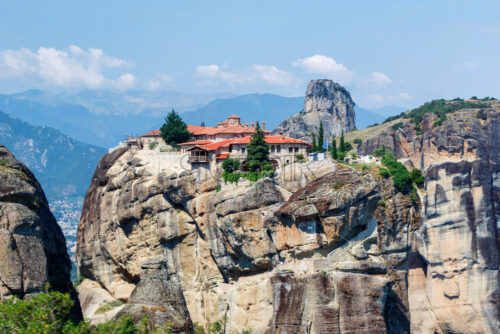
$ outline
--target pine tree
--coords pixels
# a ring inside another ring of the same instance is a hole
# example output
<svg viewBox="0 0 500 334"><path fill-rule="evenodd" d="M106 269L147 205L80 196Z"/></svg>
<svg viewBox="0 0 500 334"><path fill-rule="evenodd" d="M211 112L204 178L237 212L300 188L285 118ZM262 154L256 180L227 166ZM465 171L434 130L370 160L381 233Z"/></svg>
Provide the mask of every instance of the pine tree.
<svg viewBox="0 0 500 334"><path fill-rule="evenodd" d="M338 151L344 153L345 153L345 149L346 149L345 145L344 136L344 131L342 130L341 136L340 138L339 147Z"/></svg>
<svg viewBox="0 0 500 334"><path fill-rule="evenodd" d="M322 122L320 122L320 126L318 132L318 136L317 151L322 152L324 152L323 146L324 144L324 130Z"/></svg>
<svg viewBox="0 0 500 334"><path fill-rule="evenodd" d="M313 132L312 137L312 146L311 151L314 152L312 153L317 152L317 145L316 140L316 136Z"/></svg>
<svg viewBox="0 0 500 334"><path fill-rule="evenodd" d="M173 108L172 110L165 119L165 122L160 129L161 133L161 137L164 139L166 143L174 147L178 147L178 144L184 142L188 141L193 135L193 133L189 132L185 123L179 115L178 115Z"/></svg>
<svg viewBox="0 0 500 334"><path fill-rule="evenodd" d="M336 140L334 136L333 135L332 142L330 150L332 158L336 160L338 158L337 149Z"/></svg>
<svg viewBox="0 0 500 334"><path fill-rule="evenodd" d="M247 165L249 169L253 172L262 171L264 166L271 165L269 158L269 149L267 144L265 140L264 134L260 127L259 123L257 121L255 128L255 132L251 136L250 142L247 146Z"/></svg>
<svg viewBox="0 0 500 334"><path fill-rule="evenodd" d="M201 127L205 127L205 123L203 120L200 125Z"/></svg>

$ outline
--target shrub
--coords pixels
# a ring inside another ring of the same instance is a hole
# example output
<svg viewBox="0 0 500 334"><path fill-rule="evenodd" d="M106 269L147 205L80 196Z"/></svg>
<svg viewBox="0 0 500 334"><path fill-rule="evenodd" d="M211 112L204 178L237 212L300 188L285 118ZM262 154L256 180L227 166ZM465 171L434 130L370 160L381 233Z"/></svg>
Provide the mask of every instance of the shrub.
<svg viewBox="0 0 500 334"><path fill-rule="evenodd" d="M385 168L380 168L379 171L379 175L385 178L389 178L390 176L389 170Z"/></svg>
<svg viewBox="0 0 500 334"><path fill-rule="evenodd" d="M420 187L421 186L424 184L425 178L420 170L416 168L415 168L411 171L410 175L412 180L416 185Z"/></svg>
<svg viewBox="0 0 500 334"><path fill-rule="evenodd" d="M376 157L380 157L384 156L385 152L386 152L385 147L386 146L381 146L383 147L380 147L375 150L374 149L373 155Z"/></svg>
<svg viewBox="0 0 500 334"><path fill-rule="evenodd" d="M157 144L156 142L153 142L149 143L149 148L150 150L154 150L156 148Z"/></svg>
<svg viewBox="0 0 500 334"><path fill-rule="evenodd" d="M391 128L395 131L396 131L400 128L403 128L404 127L404 123L402 122L397 122L399 123L395 123L394 126L393 124Z"/></svg>
<svg viewBox="0 0 500 334"><path fill-rule="evenodd" d="M344 161L346 154L346 153L342 151L338 151L337 154L337 160L340 161Z"/></svg>
<svg viewBox="0 0 500 334"><path fill-rule="evenodd" d="M238 184L239 180L241 176L241 173L237 173L233 172L229 173L225 171L223 171L222 176L224 180L225 183L229 182Z"/></svg>
<svg viewBox="0 0 500 334"><path fill-rule="evenodd" d="M10 161L6 158L0 158L0 166L7 166L9 162Z"/></svg>
<svg viewBox="0 0 500 334"><path fill-rule="evenodd" d="M302 154L298 154L296 155L295 156L295 161L301 162L306 160L305 159L303 155Z"/></svg>
<svg viewBox="0 0 500 334"><path fill-rule="evenodd" d="M398 162L392 153L388 151L386 151L382 160L382 164L387 167L391 176L395 190L404 193L408 193L412 188L412 179L409 172L406 168L402 163Z"/></svg>
<svg viewBox="0 0 500 334"><path fill-rule="evenodd" d="M239 160L230 158L223 161L222 167L227 173L231 173L235 171L240 169L241 166Z"/></svg>
<svg viewBox="0 0 500 334"><path fill-rule="evenodd" d="M344 145L345 151L346 152L348 152L353 149L353 147L351 143L347 141L346 141Z"/></svg>
<svg viewBox="0 0 500 334"><path fill-rule="evenodd" d="M362 144L362 140L358 138L357 138L353 140L353 143L357 145L358 147Z"/></svg>
<svg viewBox="0 0 500 334"><path fill-rule="evenodd" d="M487 118L487 112L486 114L485 110L482 109L477 112L476 117L482 120L486 120Z"/></svg>
<svg viewBox="0 0 500 334"><path fill-rule="evenodd" d="M354 152L350 154L352 159L357 159L358 157L358 155Z"/></svg>

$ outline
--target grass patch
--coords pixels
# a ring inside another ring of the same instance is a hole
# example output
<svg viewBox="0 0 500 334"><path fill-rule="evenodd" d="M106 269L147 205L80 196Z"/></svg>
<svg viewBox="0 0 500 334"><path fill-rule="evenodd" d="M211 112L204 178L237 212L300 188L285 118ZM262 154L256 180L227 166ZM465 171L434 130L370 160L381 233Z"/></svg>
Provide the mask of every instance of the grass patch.
<svg viewBox="0 0 500 334"><path fill-rule="evenodd" d="M96 310L95 314L101 314L106 312L112 309L120 306L123 305L123 302L116 300L118 301L114 301L108 302L102 305Z"/></svg>

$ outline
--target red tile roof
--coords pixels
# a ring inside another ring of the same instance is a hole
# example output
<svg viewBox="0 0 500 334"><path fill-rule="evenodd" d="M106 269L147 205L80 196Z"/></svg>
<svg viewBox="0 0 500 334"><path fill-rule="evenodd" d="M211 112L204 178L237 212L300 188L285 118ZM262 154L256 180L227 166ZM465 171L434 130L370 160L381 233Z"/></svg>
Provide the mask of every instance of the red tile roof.
<svg viewBox="0 0 500 334"><path fill-rule="evenodd" d="M305 141L288 137L279 135L275 135L277 136L265 136L265 139L266 143L271 144L299 144L312 145ZM230 143L233 144L249 144L251 138L249 136L241 138L235 139Z"/></svg>
<svg viewBox="0 0 500 334"><path fill-rule="evenodd" d="M225 154L221 154L216 157L216 159L223 160L228 158L229 157L229 153L223 153Z"/></svg>
<svg viewBox="0 0 500 334"><path fill-rule="evenodd" d="M198 141L194 141L181 143L179 145L183 146L184 145L205 145L213 143L213 141L209 140L196 140Z"/></svg>
<svg viewBox="0 0 500 334"><path fill-rule="evenodd" d="M141 137L156 136L160 136L161 132L160 130L153 130L147 133L142 135Z"/></svg>
<svg viewBox="0 0 500 334"><path fill-rule="evenodd" d="M187 125L188 131L192 132L195 135L213 135L225 133L244 134L250 134L255 132L255 128L250 127L242 124L239 125L231 126L205 127L198 126L192 125ZM269 133L272 131L267 130L263 130L264 133Z"/></svg>

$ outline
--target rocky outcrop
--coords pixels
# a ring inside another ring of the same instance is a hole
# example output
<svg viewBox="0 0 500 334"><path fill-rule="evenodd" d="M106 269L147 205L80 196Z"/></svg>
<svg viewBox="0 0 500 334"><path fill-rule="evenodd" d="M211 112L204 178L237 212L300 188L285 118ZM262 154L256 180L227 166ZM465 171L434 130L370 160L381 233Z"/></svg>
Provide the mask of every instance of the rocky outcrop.
<svg viewBox="0 0 500 334"><path fill-rule="evenodd" d="M194 324L203 327L224 318L226 332L238 332L247 327L254 333L341 333L386 332L409 331L409 308L406 284L406 270L410 256L410 239L420 224L420 208L407 195L393 193L390 180L382 179L375 170L361 171L341 166L330 172L322 163L316 165L319 174L314 179L314 167L301 166L295 173L305 173L297 180L307 180L306 185L297 190L298 184L262 179L254 183L227 184L199 169L187 171L171 163L162 166L158 156L150 156L146 150L135 153L118 149L102 158L86 197L79 228L76 257L79 272L85 279L79 288L92 285L93 309L99 295L103 296L102 304L109 303L108 296L126 303L115 315L129 314L137 319L146 314L152 323L171 322L173 329L186 333L192 332ZM84 308L87 319L94 321L94 316Z"/></svg>
<svg viewBox="0 0 500 334"><path fill-rule="evenodd" d="M413 246L414 250L409 271L409 300L411 316L411 327L414 332L431 333L495 333L499 331L500 311L499 266L500 251L499 244L500 207L500 103L489 101L489 106L479 111L475 109L463 109L447 116L447 120L440 126L434 126L435 114L425 114L422 123L422 133L417 132L408 120L402 120L404 126L396 130L389 127L377 136L363 141L359 150L361 154L370 154L375 149L383 145L408 165L422 168L426 176L425 191L422 195L424 205L422 226L414 235ZM478 117L479 113L487 117Z"/></svg>
<svg viewBox="0 0 500 334"><path fill-rule="evenodd" d="M54 290L71 293L76 301L74 313L77 318L82 316L70 277L71 263L66 249L65 240L62 232L51 212L42 188L28 168L16 160L13 156L4 146L0 145L0 299L11 296L24 297L45 290L47 283Z"/></svg>
<svg viewBox="0 0 500 334"><path fill-rule="evenodd" d="M338 84L330 80L321 79L310 81L307 87L303 111L290 117L281 123L275 130L275 132L282 132L291 137L311 141L311 133L317 133L321 122L323 124L324 130L324 138L329 141L332 136L340 136L342 131L347 132L355 129L355 117L354 104L348 91Z"/></svg>

